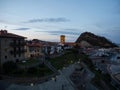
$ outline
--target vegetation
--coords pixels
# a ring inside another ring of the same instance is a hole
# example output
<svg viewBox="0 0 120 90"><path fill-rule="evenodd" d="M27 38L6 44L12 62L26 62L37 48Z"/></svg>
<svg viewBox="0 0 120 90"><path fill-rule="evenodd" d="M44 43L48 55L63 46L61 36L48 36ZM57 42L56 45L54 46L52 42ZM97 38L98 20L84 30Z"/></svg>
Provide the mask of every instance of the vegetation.
<svg viewBox="0 0 120 90"><path fill-rule="evenodd" d="M41 66L43 67L31 67L25 70L26 69L20 69L15 72L14 72L13 76L22 77L42 77L50 75L53 73L50 69L45 66Z"/></svg>
<svg viewBox="0 0 120 90"><path fill-rule="evenodd" d="M11 61L9 61L3 64L3 72L4 70L3 74L16 77L41 77L49 75L53 73L50 69L43 64L41 64L37 66L28 68L25 68L21 69L23 68L18 68L17 65L19 65ZM28 62L26 63L27 65L32 63L33 62Z"/></svg>
<svg viewBox="0 0 120 90"><path fill-rule="evenodd" d="M53 66L57 69L62 69L62 68L67 66L77 61L78 61L79 57L78 52L76 49L68 49L70 50L66 50L64 55L57 57L49 59L49 60Z"/></svg>
<svg viewBox="0 0 120 90"><path fill-rule="evenodd" d="M13 73L16 69L17 71L17 64L12 61L7 61L9 62L5 62L3 65L3 72L5 73L9 73L7 74Z"/></svg>
<svg viewBox="0 0 120 90"><path fill-rule="evenodd" d="M17 63L20 65L30 65L35 64L41 62L37 59L32 59L31 57L31 59L20 62Z"/></svg>

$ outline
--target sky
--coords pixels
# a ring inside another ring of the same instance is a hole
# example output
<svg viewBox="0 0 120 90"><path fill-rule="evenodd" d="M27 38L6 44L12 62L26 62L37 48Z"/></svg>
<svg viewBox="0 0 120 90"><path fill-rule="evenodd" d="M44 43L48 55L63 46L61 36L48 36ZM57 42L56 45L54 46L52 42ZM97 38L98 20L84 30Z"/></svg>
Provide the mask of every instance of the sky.
<svg viewBox="0 0 120 90"><path fill-rule="evenodd" d="M80 34L87 31L87 32L91 32L100 36L103 36L115 43L120 43L120 16L120 0L0 0L0 29L5 29L9 31L7 32L13 33L27 37L27 39L37 39L49 41L55 41L59 42L60 36L61 35L65 35L66 37L66 41L69 42L74 42L78 38Z"/></svg>

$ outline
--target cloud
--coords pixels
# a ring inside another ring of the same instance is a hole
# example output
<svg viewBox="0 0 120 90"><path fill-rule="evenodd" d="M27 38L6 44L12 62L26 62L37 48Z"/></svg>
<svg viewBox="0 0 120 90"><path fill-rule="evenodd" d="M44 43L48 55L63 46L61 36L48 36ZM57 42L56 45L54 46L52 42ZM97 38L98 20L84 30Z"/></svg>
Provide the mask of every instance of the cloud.
<svg viewBox="0 0 120 90"><path fill-rule="evenodd" d="M80 31L80 29L72 28L69 28L65 29L62 30L66 31Z"/></svg>
<svg viewBox="0 0 120 90"><path fill-rule="evenodd" d="M36 19L32 19L24 23L36 23L49 22L55 23L58 22L56 23L63 22L69 22L70 20L63 17L58 17L60 18L46 18Z"/></svg>
<svg viewBox="0 0 120 90"><path fill-rule="evenodd" d="M114 0L116 1L116 5L114 6L116 6L115 10L117 14L120 14L120 0Z"/></svg>
<svg viewBox="0 0 120 90"><path fill-rule="evenodd" d="M31 28L16 28L18 29L13 29L16 30L29 30Z"/></svg>
<svg viewBox="0 0 120 90"><path fill-rule="evenodd" d="M61 34L68 35L80 35L80 32L70 31L64 31L59 30L55 31L35 31L38 32L46 32L52 35L63 35Z"/></svg>

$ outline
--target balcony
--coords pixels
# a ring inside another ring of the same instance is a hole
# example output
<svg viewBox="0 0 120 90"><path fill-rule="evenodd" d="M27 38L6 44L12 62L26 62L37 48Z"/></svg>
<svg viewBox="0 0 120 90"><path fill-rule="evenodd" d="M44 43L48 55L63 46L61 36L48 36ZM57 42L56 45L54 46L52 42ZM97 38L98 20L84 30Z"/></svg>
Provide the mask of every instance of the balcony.
<svg viewBox="0 0 120 90"><path fill-rule="evenodd" d="M26 45L26 44L25 40L24 42L20 42L16 43L17 42L12 42L11 41L10 46L15 47L21 47Z"/></svg>
<svg viewBox="0 0 120 90"><path fill-rule="evenodd" d="M27 52L27 50L25 49L21 49L23 50L15 50L17 51L11 50L10 52L11 56L13 54L19 54Z"/></svg>
<svg viewBox="0 0 120 90"><path fill-rule="evenodd" d="M21 46L25 46L26 44L25 40L24 42L19 42L18 44Z"/></svg>
<svg viewBox="0 0 120 90"><path fill-rule="evenodd" d="M14 53L11 49L10 54L12 55Z"/></svg>
<svg viewBox="0 0 120 90"><path fill-rule="evenodd" d="M23 50L19 50L19 52L23 53L27 52L27 49L21 49Z"/></svg>

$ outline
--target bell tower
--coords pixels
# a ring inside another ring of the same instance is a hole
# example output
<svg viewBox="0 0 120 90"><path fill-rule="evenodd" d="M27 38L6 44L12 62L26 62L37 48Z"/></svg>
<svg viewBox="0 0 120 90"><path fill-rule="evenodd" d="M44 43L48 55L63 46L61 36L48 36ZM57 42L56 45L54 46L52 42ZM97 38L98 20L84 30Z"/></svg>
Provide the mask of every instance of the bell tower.
<svg viewBox="0 0 120 90"><path fill-rule="evenodd" d="M60 42L61 44L65 44L65 35L61 35L60 38Z"/></svg>

